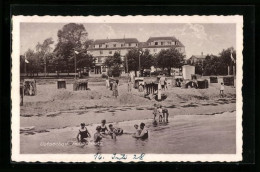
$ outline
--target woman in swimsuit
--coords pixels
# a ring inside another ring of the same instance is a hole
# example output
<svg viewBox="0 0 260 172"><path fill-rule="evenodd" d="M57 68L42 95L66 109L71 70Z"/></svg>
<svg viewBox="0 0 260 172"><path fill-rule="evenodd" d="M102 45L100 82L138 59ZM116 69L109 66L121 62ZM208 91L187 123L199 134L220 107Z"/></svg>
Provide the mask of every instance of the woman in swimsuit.
<svg viewBox="0 0 260 172"><path fill-rule="evenodd" d="M101 128L100 133L105 134L106 134L106 130L108 132L109 131L106 125L104 124L106 124L106 120L102 120L101 123L101 127L100 125Z"/></svg>
<svg viewBox="0 0 260 172"><path fill-rule="evenodd" d="M83 143L87 143L87 138L92 136L90 134L89 132L85 126L85 123L81 123L81 128L79 129L79 133L77 134L77 138L78 142Z"/></svg>

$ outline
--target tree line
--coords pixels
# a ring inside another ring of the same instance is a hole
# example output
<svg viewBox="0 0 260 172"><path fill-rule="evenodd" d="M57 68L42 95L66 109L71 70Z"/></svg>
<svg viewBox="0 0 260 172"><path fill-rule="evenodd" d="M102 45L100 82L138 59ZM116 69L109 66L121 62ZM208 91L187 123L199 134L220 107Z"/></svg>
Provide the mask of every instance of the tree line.
<svg viewBox="0 0 260 172"><path fill-rule="evenodd" d="M57 37L58 35L58 43L52 48L54 42L52 38L48 38L43 41L43 43L39 43L35 46L35 50L29 49L22 55L20 57L20 72L25 72L33 74L43 73L53 73L57 71L62 72L68 72L66 73L74 72L75 58L77 64L77 68L81 69L85 67L93 67L95 58L87 52L87 48L92 44L93 40L88 39L88 34L83 24L70 23L63 26L62 30L58 30ZM28 63L26 65L26 59Z"/></svg>
<svg viewBox="0 0 260 172"><path fill-rule="evenodd" d="M198 60L197 62L193 63L189 60L187 60L187 64L190 64L195 66L195 73L197 74L210 76L208 75L229 75L227 74L233 75L233 66L235 66L236 60L236 52L234 48L233 47L229 47L231 48L224 49L218 54L220 55L207 55L204 60ZM231 55L232 54L233 59L232 61Z"/></svg>

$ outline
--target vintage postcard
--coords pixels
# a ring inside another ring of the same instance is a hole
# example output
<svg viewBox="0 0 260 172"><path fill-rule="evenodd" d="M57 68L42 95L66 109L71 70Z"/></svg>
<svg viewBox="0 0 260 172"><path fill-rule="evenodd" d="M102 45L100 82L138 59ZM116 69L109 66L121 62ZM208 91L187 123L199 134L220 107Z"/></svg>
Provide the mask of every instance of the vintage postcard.
<svg viewBox="0 0 260 172"><path fill-rule="evenodd" d="M242 161L243 144L242 135L243 131L242 127L243 101L242 93L243 65L243 16L233 16L66 16L12 16L12 79L11 88L12 112L11 121L12 139L11 160L15 162L156 162L234 162Z"/></svg>

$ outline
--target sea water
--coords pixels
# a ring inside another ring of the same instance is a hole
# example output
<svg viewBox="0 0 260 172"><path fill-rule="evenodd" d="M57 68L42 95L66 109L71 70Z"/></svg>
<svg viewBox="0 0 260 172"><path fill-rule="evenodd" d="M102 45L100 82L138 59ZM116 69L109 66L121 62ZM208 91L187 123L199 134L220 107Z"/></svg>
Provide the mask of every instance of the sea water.
<svg viewBox="0 0 260 172"><path fill-rule="evenodd" d="M208 154L212 153L219 154L233 154L236 150L236 117L235 112L227 112L222 114L208 115L181 115L170 118L168 123L163 122L154 127L152 119L128 121L116 123L113 123L114 126L122 128L127 134L119 135L115 140L108 136L107 138L103 138L101 144L97 145L93 143L93 136L95 132L96 125L86 126L92 135L87 145L77 144L76 137L79 127L70 127L62 129L54 129L47 133L38 133L34 135L21 135L21 153L52 153L50 154L61 153L91 154L100 153L108 154L119 153L139 153L186 154ZM142 122L146 124L145 126L149 133L149 138L144 140L133 138L131 133L135 133L134 124L139 124Z"/></svg>

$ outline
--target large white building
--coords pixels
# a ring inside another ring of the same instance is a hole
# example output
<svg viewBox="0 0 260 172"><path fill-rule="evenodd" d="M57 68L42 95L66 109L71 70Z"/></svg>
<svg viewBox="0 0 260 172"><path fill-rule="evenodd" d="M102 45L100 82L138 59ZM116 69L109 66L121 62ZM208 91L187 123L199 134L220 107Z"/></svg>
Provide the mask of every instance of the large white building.
<svg viewBox="0 0 260 172"><path fill-rule="evenodd" d="M119 52L121 56L122 60L124 60L126 55L129 50L135 48L139 48L143 50L141 51L146 51L144 50L148 49L152 55L156 55L158 53L163 49L175 48L181 52L181 53L185 54L185 48L183 44L177 39L174 37L151 37L145 42L140 42L135 38L110 39L101 39L95 40L92 44L88 49L88 52L93 55L96 59L95 63L95 67L92 69L91 73L96 74L106 73L107 69L105 65L104 66L105 59L109 56L113 56L115 52Z"/></svg>
<svg viewBox="0 0 260 172"><path fill-rule="evenodd" d="M182 53L185 54L185 48L184 46L179 40L172 36L173 37L151 37L145 42L141 43L141 46L143 50L149 49L150 53L154 55L158 53L162 50L164 49L174 48L178 50Z"/></svg>
<svg viewBox="0 0 260 172"><path fill-rule="evenodd" d="M92 72L96 74L100 74L106 72L107 72L107 69L105 65L104 67L104 64L106 57L111 56L113 56L115 52L119 52L121 56L122 60L124 60L124 58L128 51L133 48L138 48L139 44L138 40L135 38L124 38L122 39L101 39L95 40L88 50L88 52L94 56L96 58L95 67L92 71Z"/></svg>

